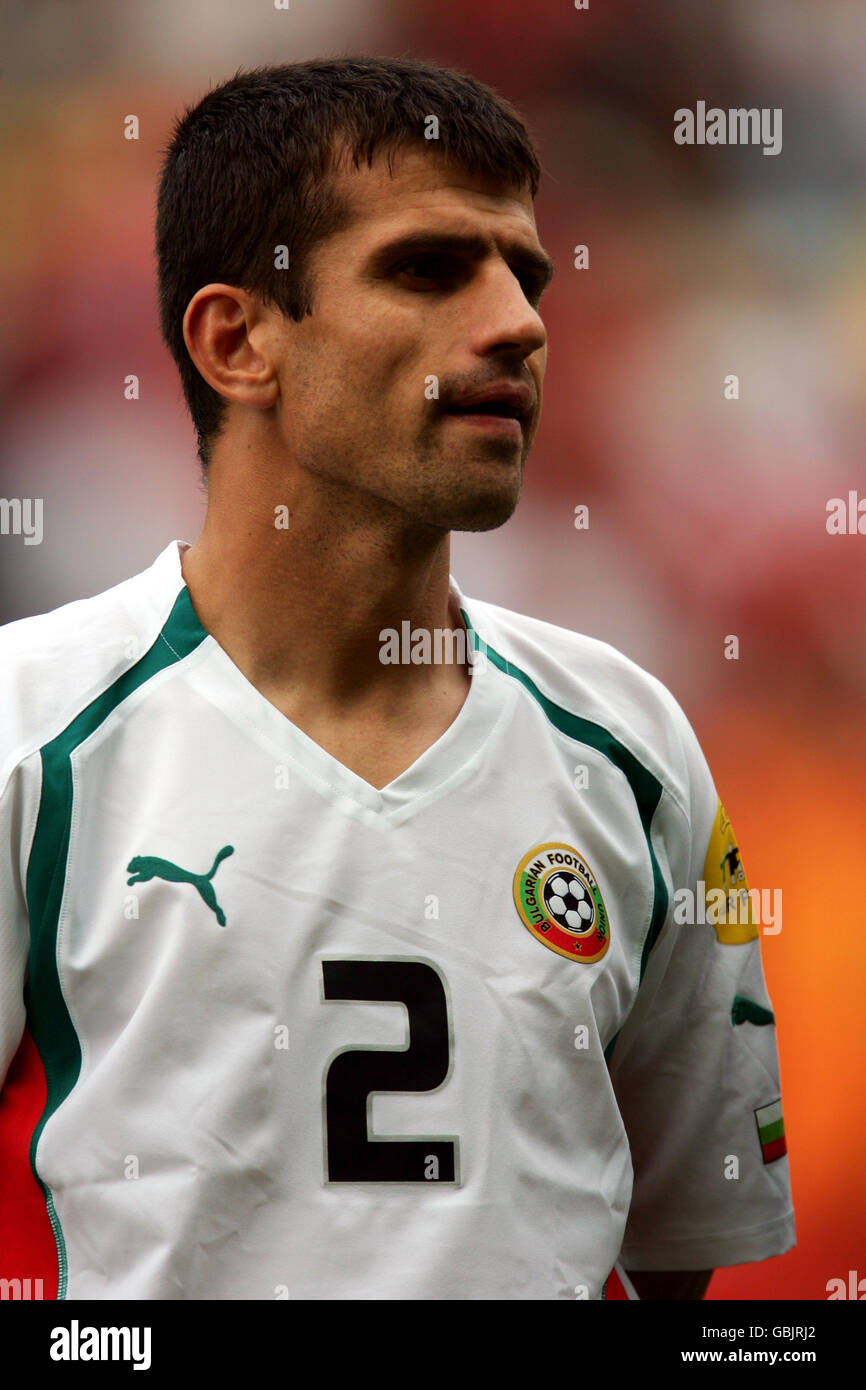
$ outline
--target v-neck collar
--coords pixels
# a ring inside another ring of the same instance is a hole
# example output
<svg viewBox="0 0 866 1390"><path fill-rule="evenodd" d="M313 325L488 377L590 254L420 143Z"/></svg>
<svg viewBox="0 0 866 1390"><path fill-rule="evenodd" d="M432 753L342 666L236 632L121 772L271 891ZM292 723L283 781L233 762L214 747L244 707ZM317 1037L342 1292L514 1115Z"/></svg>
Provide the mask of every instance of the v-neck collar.
<svg viewBox="0 0 866 1390"><path fill-rule="evenodd" d="M201 645L202 661L207 663L208 695L239 724L260 734L280 755L333 794L345 796L372 811L394 816L435 796L474 770L477 755L515 699L514 682L504 681L490 661L472 679L465 701L448 727L412 764L380 790L374 787L302 731L252 684L218 643L202 626L206 635ZM194 613L182 570L181 555L190 544L174 539L153 565L166 582L169 594L185 593ZM473 613L453 576L449 574L449 591L475 628Z"/></svg>

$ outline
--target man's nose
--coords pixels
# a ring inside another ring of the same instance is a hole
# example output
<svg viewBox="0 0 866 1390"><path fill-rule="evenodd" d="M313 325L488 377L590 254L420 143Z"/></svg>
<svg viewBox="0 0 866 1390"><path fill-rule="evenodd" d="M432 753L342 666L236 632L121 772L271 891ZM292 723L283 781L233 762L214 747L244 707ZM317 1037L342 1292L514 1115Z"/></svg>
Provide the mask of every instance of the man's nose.
<svg viewBox="0 0 866 1390"><path fill-rule="evenodd" d="M547 341L546 329L538 311L530 302L517 276L504 262L486 268L479 274L478 297L472 316L474 348L481 355L506 348L520 353L525 357L545 346Z"/></svg>

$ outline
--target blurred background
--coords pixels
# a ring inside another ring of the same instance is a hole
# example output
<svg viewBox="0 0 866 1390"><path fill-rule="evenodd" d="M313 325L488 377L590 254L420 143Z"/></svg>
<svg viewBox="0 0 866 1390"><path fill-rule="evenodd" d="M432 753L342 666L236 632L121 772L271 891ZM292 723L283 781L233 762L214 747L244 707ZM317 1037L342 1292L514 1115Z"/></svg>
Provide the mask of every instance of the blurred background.
<svg viewBox="0 0 866 1390"><path fill-rule="evenodd" d="M541 240L558 266L543 309L551 343L543 412L518 513L499 533L453 538L452 570L465 593L603 638L659 677L679 699L698 734L739 837L751 886L783 889L783 931L762 939L765 974L780 1026L781 1077L800 1244L779 1260L717 1272L709 1298L825 1298L828 1279L866 1272L866 1216L861 1194L866 1125L857 1106L866 1062L862 1003L866 972L866 910L861 890L866 832L866 536L827 534L828 500L866 494L864 439L866 344L866 10L855 0L594 1L582 12L569 0L420 0L292 0L288 10L216 0L33 0L25 7L2 3L2 299L7 312L0 347L3 436L0 497L44 498L44 543L0 534L0 622L12 621L100 591L147 567L172 538L195 541L205 510L192 430L172 361L159 339L152 244L156 181L174 116L240 67L356 52L415 57L459 67L490 83L518 107L534 132L545 172L535 211ZM766 157L759 146L676 146L673 112L702 100L709 106L783 108L783 151ZM141 400L124 400L126 374L140 376ZM139 116L140 140L123 139L126 115ZM589 268L573 268L576 245L589 247ZM725 399L724 380L739 376L740 399ZM574 529L577 505L589 507L589 529ZM725 637L739 637L739 659L725 659Z"/></svg>

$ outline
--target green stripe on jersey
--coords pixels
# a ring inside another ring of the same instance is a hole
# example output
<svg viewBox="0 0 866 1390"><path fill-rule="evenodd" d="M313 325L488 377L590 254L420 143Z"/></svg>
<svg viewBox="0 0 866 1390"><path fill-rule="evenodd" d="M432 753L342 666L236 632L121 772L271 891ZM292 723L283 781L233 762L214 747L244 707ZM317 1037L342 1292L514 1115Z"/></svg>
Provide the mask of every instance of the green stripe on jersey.
<svg viewBox="0 0 866 1390"><path fill-rule="evenodd" d="M774 1016L772 1012L747 997L736 994L733 1001L731 1013L732 1024L736 1026L748 1022L760 1026L766 1026L774 1023Z"/></svg>
<svg viewBox="0 0 866 1390"><path fill-rule="evenodd" d="M42 781L39 811L27 871L26 889L31 941L25 1001L29 1026L45 1069L47 1092L46 1106L30 1140L30 1165L44 1196L58 1251L58 1300L66 1297L67 1265L64 1237L51 1192L38 1175L34 1156L46 1123L75 1087L81 1067L81 1049L60 985L57 961L57 929L64 892L74 791L71 755L125 699L160 671L191 654L207 636L193 608L187 587L182 588L167 620L149 651L90 703L59 735L41 749Z"/></svg>
<svg viewBox="0 0 866 1390"><path fill-rule="evenodd" d="M641 955L640 980L644 975L649 954L662 928L668 908L668 892L651 842L651 823L662 794L661 783L637 758L604 727L567 711L544 695L525 672L486 644L474 628L467 613L461 608L461 614L475 650L481 650L496 667L519 682L531 694L553 726L566 735L599 751L625 775L635 798L648 849L652 871L654 894L649 928ZM605 1048L605 1060L609 1061L618 1033Z"/></svg>

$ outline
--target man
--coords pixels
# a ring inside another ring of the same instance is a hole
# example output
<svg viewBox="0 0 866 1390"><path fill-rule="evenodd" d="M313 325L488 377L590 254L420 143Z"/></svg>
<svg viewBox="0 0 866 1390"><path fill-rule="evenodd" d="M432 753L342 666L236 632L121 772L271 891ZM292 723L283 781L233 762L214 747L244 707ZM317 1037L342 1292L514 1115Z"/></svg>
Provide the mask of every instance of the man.
<svg viewBox="0 0 866 1390"><path fill-rule="evenodd" d="M449 572L449 531L496 528L513 513L540 412L547 346L539 304L552 269L533 222L539 161L514 110L474 79L402 59L316 61L236 75L180 120L162 172L157 229L162 327L180 371L208 483L207 520L195 545L171 542L148 570L105 594L2 630L3 1072L32 1036L48 1092L29 1153L53 1236L60 1298L600 1299L618 1255L641 1297L702 1297L713 1265L768 1258L794 1243L772 1017L750 912L678 913L683 890L730 889L733 909L748 886L723 878L735 841L692 729L666 689L607 645L464 596Z"/></svg>

